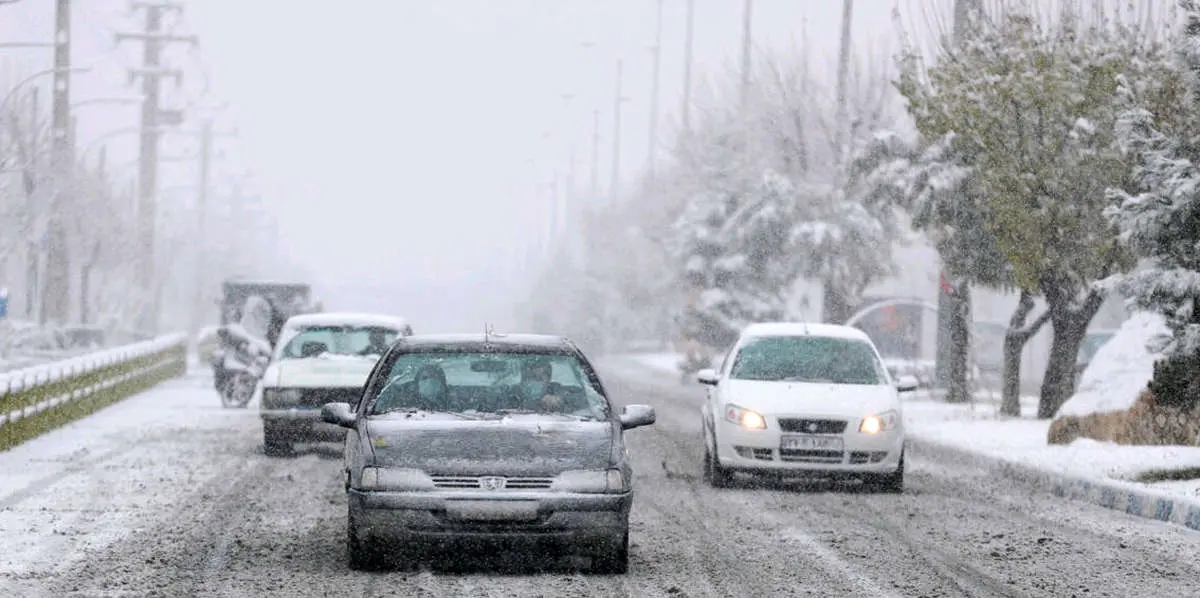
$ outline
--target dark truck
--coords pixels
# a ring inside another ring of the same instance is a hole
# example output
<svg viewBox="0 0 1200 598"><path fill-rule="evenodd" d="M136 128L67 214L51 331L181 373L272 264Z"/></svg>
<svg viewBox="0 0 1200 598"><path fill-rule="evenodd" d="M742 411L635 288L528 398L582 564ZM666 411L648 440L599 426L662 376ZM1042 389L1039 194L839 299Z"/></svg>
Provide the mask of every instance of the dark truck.
<svg viewBox="0 0 1200 598"><path fill-rule="evenodd" d="M236 278L222 282L222 296L218 303L220 310L220 327L217 332L217 347L213 354L214 384L219 390L224 388L224 356L238 350L238 345L246 340L240 336L246 332L239 328L247 302L253 297L258 297L266 301L270 309L269 323L264 341L273 349L277 342L284 323L293 315L320 311L320 307L313 302L311 286L307 284ZM232 334L231 325L239 334Z"/></svg>

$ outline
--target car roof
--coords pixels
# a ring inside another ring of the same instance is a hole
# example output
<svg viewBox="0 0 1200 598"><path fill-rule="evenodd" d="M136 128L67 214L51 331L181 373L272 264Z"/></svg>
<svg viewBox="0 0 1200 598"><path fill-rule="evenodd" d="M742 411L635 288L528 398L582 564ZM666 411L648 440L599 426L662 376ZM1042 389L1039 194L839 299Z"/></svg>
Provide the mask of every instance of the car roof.
<svg viewBox="0 0 1200 598"><path fill-rule="evenodd" d="M794 336L812 336L851 339L871 342L869 336L863 331L852 326L823 323L783 322L765 322L748 325L741 333L741 337Z"/></svg>
<svg viewBox="0 0 1200 598"><path fill-rule="evenodd" d="M284 326L290 328L317 326L336 326L340 325L363 326L375 326L393 328L400 331L409 324L404 318L397 316L382 314L343 312L323 312L319 313L301 314L290 317Z"/></svg>
<svg viewBox="0 0 1200 598"><path fill-rule="evenodd" d="M574 352L574 346L566 337L555 335L519 333L509 334L459 333L445 333L443 334L421 334L405 337L400 346L411 348L424 348L478 350L488 348L518 351L537 351Z"/></svg>

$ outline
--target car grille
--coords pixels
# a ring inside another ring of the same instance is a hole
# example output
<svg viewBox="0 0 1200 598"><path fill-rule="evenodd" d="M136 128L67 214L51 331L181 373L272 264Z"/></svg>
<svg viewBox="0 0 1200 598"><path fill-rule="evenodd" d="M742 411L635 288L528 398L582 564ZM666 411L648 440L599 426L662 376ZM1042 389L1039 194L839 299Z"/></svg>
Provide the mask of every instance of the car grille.
<svg viewBox="0 0 1200 598"><path fill-rule="evenodd" d="M302 389L300 401L296 406L320 408L327 403L341 402L353 404L357 404L361 397L363 390L357 387L351 388L334 388Z"/></svg>
<svg viewBox="0 0 1200 598"><path fill-rule="evenodd" d="M821 463L830 464L839 464L843 462L844 456L843 451L809 450L780 449L780 461L791 462Z"/></svg>
<svg viewBox="0 0 1200 598"><path fill-rule="evenodd" d="M432 476L434 487L444 489L482 489L482 479L492 476ZM522 490L549 489L553 482L553 478L527 477L505 477L495 476L504 480L503 490Z"/></svg>
<svg viewBox="0 0 1200 598"><path fill-rule="evenodd" d="M785 432L815 434L842 434L846 429L848 422L844 420L818 419L792 418L779 418L778 422L781 430Z"/></svg>

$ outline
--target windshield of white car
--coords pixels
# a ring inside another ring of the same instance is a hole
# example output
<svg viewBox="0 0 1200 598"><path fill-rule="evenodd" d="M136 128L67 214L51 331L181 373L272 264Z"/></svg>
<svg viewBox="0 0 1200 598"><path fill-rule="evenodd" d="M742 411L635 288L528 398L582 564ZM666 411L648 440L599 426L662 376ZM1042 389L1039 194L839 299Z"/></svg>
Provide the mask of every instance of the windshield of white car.
<svg viewBox="0 0 1200 598"><path fill-rule="evenodd" d="M286 343L280 352L279 359L302 359L325 355L368 356L377 358L382 355L400 333L392 328L372 326L324 325L304 328L297 331Z"/></svg>
<svg viewBox="0 0 1200 598"><path fill-rule="evenodd" d="M854 385L886 385L887 375L877 356L868 343L857 339L815 336L779 336L753 339L741 346L732 366L730 378L741 380L803 382Z"/></svg>
<svg viewBox="0 0 1200 598"><path fill-rule="evenodd" d="M497 418L510 415L551 414L579 419L604 419L610 412L607 400L588 375L588 368L577 358L570 354L515 352L454 352L438 351L404 353L396 358L369 412L373 415L406 408L471 414L483 414Z"/></svg>

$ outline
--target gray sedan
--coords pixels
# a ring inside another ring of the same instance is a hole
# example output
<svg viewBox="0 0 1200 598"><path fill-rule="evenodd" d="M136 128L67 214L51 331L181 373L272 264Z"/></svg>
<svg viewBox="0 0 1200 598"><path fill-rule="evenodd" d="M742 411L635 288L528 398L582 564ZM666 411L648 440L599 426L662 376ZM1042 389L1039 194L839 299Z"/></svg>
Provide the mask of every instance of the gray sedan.
<svg viewBox="0 0 1200 598"><path fill-rule="evenodd" d="M420 554L427 544L455 539L488 538L549 541L590 557L596 572L625 573L628 565L632 475L623 431L655 423L655 412L649 405L630 405L615 414L600 379L583 353L565 338L539 335L420 335L400 339L375 366L357 404L331 403L322 407L323 420L346 428L345 471L348 500L348 552L352 569L375 568L384 556L404 558Z"/></svg>

